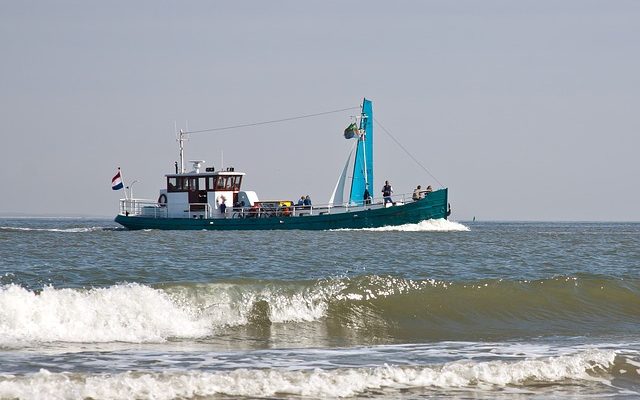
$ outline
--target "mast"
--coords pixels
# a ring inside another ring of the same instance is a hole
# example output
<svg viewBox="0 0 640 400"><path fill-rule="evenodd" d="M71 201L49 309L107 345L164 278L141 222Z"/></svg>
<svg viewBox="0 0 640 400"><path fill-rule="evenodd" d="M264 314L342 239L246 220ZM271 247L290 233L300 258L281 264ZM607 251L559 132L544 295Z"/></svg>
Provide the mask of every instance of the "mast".
<svg viewBox="0 0 640 400"><path fill-rule="evenodd" d="M365 156L363 160L364 162L364 174L365 188L369 189L367 188L371 187L369 185L367 169L367 160L366 156ZM363 135L362 141L362 145L364 154L366 155L366 148L365 142L365 138Z"/></svg>
<svg viewBox="0 0 640 400"><path fill-rule="evenodd" d="M374 181L373 140L373 117L372 102L365 98L363 101L361 124L360 129L365 132L365 136L363 140L363 151L365 155L364 160L364 170L365 188L369 189L370 193L373 188Z"/></svg>
<svg viewBox="0 0 640 400"><path fill-rule="evenodd" d="M372 105L371 101L364 98L360 119L358 140L362 142L357 148L356 153L353 171L353 175L349 199L349 202L353 204L362 204L364 201L364 192L367 188L371 194L374 181L373 170L373 124Z"/></svg>

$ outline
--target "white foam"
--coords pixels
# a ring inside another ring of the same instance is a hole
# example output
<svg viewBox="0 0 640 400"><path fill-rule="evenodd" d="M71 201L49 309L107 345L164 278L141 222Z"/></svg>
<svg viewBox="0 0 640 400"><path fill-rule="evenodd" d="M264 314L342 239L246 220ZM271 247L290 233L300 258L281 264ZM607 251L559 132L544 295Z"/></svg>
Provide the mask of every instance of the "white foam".
<svg viewBox="0 0 640 400"><path fill-rule="evenodd" d="M98 231L109 230L113 230L113 227L101 227L97 226L91 227L60 228L31 228L21 227L1 226L0 231L22 231L45 232L52 232L75 233L81 233Z"/></svg>
<svg viewBox="0 0 640 400"><path fill-rule="evenodd" d="M582 381L600 381L606 386L608 382L595 377L599 369L606 370L612 366L616 352L591 350L571 355L519 361L488 361L484 362L462 361L451 362L440 366L383 366L372 368L347 368L327 370L251 369L237 369L230 371L204 372L200 371L130 372L115 374L93 374L51 373L45 370L25 376L0 375L0 398L96 398L105 399L138 398L166 399L203 397L219 395L259 397L278 396L340 397L358 396L372 390L391 392L402 389L427 390L452 389L477 391L510 388L542 383L549 384Z"/></svg>
<svg viewBox="0 0 640 400"><path fill-rule="evenodd" d="M85 290L77 289L57 289L46 286L39 295L14 284L0 286L0 345L15 345L21 342L104 342L119 341L139 343L144 342L162 342L169 338L193 338L211 336L219 327L242 325L249 323L254 312L254 307L258 302L266 303L269 322L288 322L313 321L321 318L326 314L327 298L340 289L339 285L324 285L306 288L279 286L259 286L223 284L213 284L197 286L176 286L161 290L138 284L126 284Z"/></svg>
<svg viewBox="0 0 640 400"><path fill-rule="evenodd" d="M407 224L395 226L387 226L376 228L348 229L338 229L333 231L348 231L352 230L382 232L395 231L406 232L440 232L463 231L469 231L470 229L466 226L460 223L443 219L432 219L413 224Z"/></svg>
<svg viewBox="0 0 640 400"><path fill-rule="evenodd" d="M206 322L198 319L188 310L178 306L163 292L146 286L135 284L119 285L108 288L97 288L88 290L44 288L39 295L13 284L0 287L0 344L12 344L16 342L27 341L107 342L112 341L145 342L162 341L171 336L191 337L204 335L208 332Z"/></svg>
<svg viewBox="0 0 640 400"><path fill-rule="evenodd" d="M246 285L224 284L209 284L186 288L182 286L164 289L170 294L173 301L202 311L202 317L208 319L210 323L219 326L231 326L247 324L252 315L254 306L261 302L268 304L269 321L276 323L315 321L325 316L329 298L342 289L341 283L337 281L333 284L317 285L313 287L298 287L294 285L288 286L284 284L274 285Z"/></svg>

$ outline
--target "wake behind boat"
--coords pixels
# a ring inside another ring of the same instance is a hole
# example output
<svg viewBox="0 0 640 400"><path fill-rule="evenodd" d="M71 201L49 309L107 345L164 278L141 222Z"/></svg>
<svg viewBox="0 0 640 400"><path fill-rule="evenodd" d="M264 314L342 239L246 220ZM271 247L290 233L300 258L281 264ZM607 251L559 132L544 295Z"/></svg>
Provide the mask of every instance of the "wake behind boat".
<svg viewBox="0 0 640 400"><path fill-rule="evenodd" d="M354 145L331 196L329 203L317 205L289 200L260 201L256 192L243 189L242 184L245 173L237 171L232 166L219 171L212 167L203 167L204 161L193 161L193 171L185 172L183 156L183 131L179 135L180 153L180 165L176 164L176 173L166 175L166 187L161 189L157 200L126 198L120 200L119 214L115 218L116 222L130 229L199 230L256 230L297 229L316 230L373 228L416 223L431 219L446 219L451 212L448 208L447 188L400 195L385 193L375 198L373 146L373 113L371 100L364 99L360 116L344 132L345 139L354 140ZM114 178L114 189L123 187L119 173Z"/></svg>

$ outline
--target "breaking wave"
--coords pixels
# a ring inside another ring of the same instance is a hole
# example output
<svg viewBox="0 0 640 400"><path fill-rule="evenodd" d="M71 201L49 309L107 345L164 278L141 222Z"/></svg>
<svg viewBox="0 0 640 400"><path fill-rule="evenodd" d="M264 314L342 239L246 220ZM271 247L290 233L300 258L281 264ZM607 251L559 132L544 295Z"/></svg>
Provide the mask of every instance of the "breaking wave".
<svg viewBox="0 0 640 400"><path fill-rule="evenodd" d="M400 396L408 391L418 394L450 393L451 389L476 395L498 389L514 394L531 388L552 387L550 394L560 394L564 386L568 394L583 386L608 388L617 363L621 362L614 351L587 350L568 355L531 359L482 361L462 360L436 365L404 366L387 365L367 368L309 369L298 370L280 369L241 369L207 372L199 371L129 372L110 374L53 373L46 370L23 376L0 375L0 398L96 398L105 399L138 398L168 399L179 398L207 398L213 396L236 396L259 397L282 396L327 397L348 397L362 395L381 395Z"/></svg>
<svg viewBox="0 0 640 400"><path fill-rule="evenodd" d="M355 278L341 278L313 281L243 281L194 284L185 283L148 286L137 284L121 284L103 288L77 289L45 287L42 291L32 291L14 284L0 286L0 346L20 342L111 342L161 342L166 340L215 337L234 327L250 326L267 328L278 325L286 326L290 335L295 336L305 324L316 324L315 328L304 330L305 334L321 335L324 339L356 337L359 342L386 341L488 340L557 335L606 334L640 330L640 281L607 279L595 277L563 277L533 281L486 280L467 282L448 282L432 280L413 280L389 276L368 275Z"/></svg>

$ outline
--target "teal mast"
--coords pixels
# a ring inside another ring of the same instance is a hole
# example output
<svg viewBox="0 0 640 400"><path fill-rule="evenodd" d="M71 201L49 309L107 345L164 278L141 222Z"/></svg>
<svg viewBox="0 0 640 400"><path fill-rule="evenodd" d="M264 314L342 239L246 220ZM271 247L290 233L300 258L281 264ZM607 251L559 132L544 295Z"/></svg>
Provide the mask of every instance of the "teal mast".
<svg viewBox="0 0 640 400"><path fill-rule="evenodd" d="M367 189L372 197L374 194L374 172L373 149L373 119L372 102L365 98L363 102L359 128L362 133L358 139L358 143L354 165L353 175L350 193L350 204L363 204L365 188Z"/></svg>

